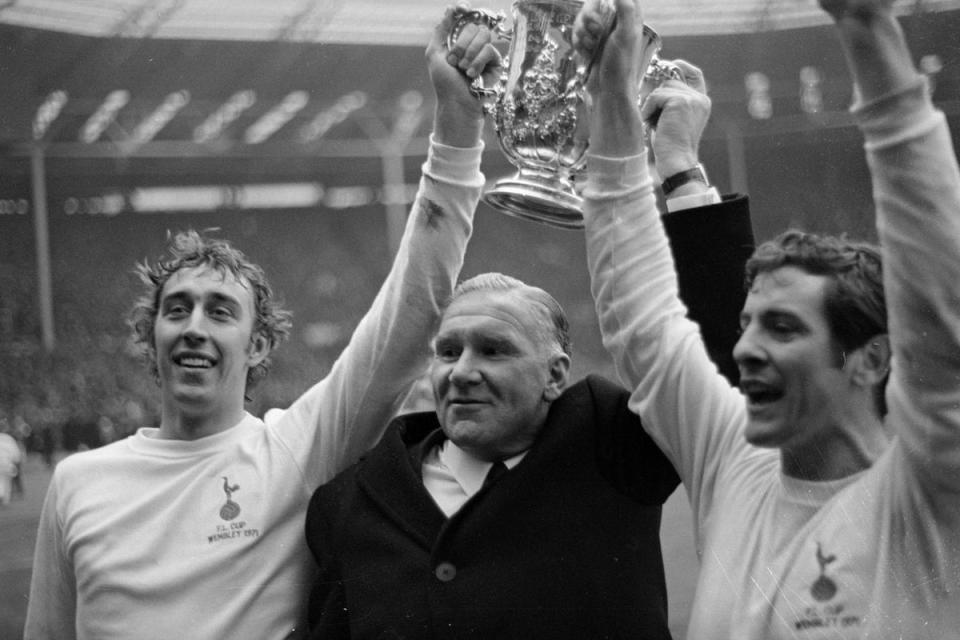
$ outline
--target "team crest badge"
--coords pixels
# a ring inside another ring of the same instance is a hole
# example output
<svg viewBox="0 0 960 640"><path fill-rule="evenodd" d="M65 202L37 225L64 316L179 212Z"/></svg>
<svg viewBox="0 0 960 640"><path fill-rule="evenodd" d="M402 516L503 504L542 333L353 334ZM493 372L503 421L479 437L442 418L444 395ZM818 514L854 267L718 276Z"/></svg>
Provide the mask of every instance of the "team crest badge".
<svg viewBox="0 0 960 640"><path fill-rule="evenodd" d="M810 591L813 598L819 602L825 602L830 600L835 596L838 589L836 582L826 575L826 569L828 565L836 560L836 554L825 555L822 550L821 544L817 542L817 549L816 554L820 569L820 575L811 587Z"/></svg>
<svg viewBox="0 0 960 640"><path fill-rule="evenodd" d="M240 514L241 510L240 506L232 500L232 494L240 489L239 485L231 485L226 477L223 477L223 489L226 495L226 502L221 508L219 514L222 519L226 521L232 520Z"/></svg>

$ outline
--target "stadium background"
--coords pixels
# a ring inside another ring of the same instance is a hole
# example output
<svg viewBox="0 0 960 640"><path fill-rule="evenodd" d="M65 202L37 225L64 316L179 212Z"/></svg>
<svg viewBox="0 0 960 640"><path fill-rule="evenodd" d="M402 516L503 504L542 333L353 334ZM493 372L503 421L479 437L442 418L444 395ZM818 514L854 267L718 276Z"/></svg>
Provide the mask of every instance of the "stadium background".
<svg viewBox="0 0 960 640"><path fill-rule="evenodd" d="M40 452L47 435L65 453L123 435L157 420L156 388L131 346L123 318L138 290L132 271L135 262L158 255L168 230L216 228L264 267L295 318L295 333L275 355L272 373L253 396L252 413L287 404L329 368L372 299L390 263L399 225L418 179L434 104L420 44L353 44L292 39L248 40L95 36L9 24L0 10L0 226L0 420L20 416L31 428L30 448ZM821 24L783 29L685 35L654 24L665 35L663 57L688 59L705 69L715 110L702 147L703 160L720 191L749 191L758 240L788 226L872 237L871 198L860 138L846 111L852 97L839 46L831 30ZM581 234L508 218L481 204L463 275L498 269L554 292L571 316L576 376L594 370L613 375L601 345L589 293ZM960 10L929 11L919 2L902 18L915 56L934 84L936 102L947 113L956 137L960 127ZM685 543L684 558L671 568L672 628L683 632L694 567L687 535L665 543L669 554ZM0 612L0 638L19 633L28 568L21 563L8 586L13 607ZM128 98L95 140L84 141L83 132L112 91L126 91ZM490 181L513 172L489 134L483 168ZM178 94L180 108L146 140L135 137L145 121ZM263 140L253 140L248 132L277 106L287 104L286 119ZM198 132L231 97L235 108L212 138L199 139ZM47 231L38 230L35 216L40 199L46 204ZM300 195L286 205L268 185ZM684 517L681 495L667 519ZM44 318L45 291L52 306Z"/></svg>

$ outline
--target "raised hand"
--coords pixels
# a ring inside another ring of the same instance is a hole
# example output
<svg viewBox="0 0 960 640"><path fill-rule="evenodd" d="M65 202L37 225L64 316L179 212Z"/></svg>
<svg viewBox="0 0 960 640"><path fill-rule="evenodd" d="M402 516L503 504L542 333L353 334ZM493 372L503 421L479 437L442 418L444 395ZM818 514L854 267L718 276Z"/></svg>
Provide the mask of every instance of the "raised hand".
<svg viewBox="0 0 960 640"><path fill-rule="evenodd" d="M643 128L637 103L639 95L643 41L642 12L638 0L604 0L587 0L574 22L573 44L585 59L593 60L588 86L588 92L592 102L590 126L590 142L592 153L620 157L639 153L643 147ZM614 26L609 30L612 21Z"/></svg>
<svg viewBox="0 0 960 640"><path fill-rule="evenodd" d="M455 7L447 7L443 18L435 28L425 53L429 73L437 98L437 111L435 119L434 132L439 142L453 146L468 147L478 143L483 124L483 113L480 101L470 93L469 86L473 78L482 75L490 85L499 73L501 62L501 55L492 44L493 34L487 27L474 24L465 24L452 48L447 48L447 38L453 28Z"/></svg>
<svg viewBox="0 0 960 640"><path fill-rule="evenodd" d="M913 63L903 32L893 11L894 0L819 0L821 7L834 18L854 82L856 103L867 103L918 83L920 76Z"/></svg>
<svg viewBox="0 0 960 640"><path fill-rule="evenodd" d="M669 63L678 69L684 80L668 79L656 89L645 99L641 109L641 117L651 129L651 140L658 173L663 178L694 167L699 163L698 154L699 144L711 112L711 100L706 94L706 85L702 71L697 67L683 60L676 60Z"/></svg>

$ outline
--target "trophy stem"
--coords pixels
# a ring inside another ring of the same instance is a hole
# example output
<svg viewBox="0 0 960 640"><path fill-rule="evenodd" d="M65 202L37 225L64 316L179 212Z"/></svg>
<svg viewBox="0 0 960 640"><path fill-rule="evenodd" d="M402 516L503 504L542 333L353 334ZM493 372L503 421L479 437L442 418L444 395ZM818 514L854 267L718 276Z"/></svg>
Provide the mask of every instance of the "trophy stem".
<svg viewBox="0 0 960 640"><path fill-rule="evenodd" d="M550 172L543 172L522 168L515 176L497 181L494 187L484 194L483 199L487 204L504 213L516 217L535 221L566 229L579 229L584 227L582 212L582 200L576 193L569 179Z"/></svg>

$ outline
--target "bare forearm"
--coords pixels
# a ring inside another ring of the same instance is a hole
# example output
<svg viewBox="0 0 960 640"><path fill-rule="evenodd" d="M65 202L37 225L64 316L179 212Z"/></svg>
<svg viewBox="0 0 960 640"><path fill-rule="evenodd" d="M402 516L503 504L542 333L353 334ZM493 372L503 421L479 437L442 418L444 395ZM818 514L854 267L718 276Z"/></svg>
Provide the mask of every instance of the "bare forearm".
<svg viewBox="0 0 960 640"><path fill-rule="evenodd" d="M483 117L478 104L465 106L437 104L434 123L434 138L437 143L452 147L469 148L477 146L482 137Z"/></svg>

